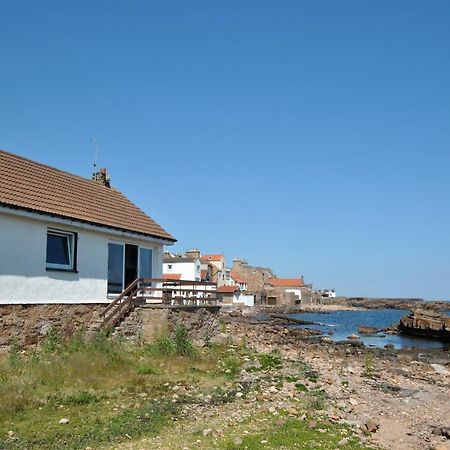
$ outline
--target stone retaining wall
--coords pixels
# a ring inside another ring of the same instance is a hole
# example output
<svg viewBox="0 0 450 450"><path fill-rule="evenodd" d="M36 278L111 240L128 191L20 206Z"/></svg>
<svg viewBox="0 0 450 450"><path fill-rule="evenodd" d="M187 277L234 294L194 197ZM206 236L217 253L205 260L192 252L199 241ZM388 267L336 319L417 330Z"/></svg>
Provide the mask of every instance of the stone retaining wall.
<svg viewBox="0 0 450 450"><path fill-rule="evenodd" d="M203 344L210 341L214 336L220 333L220 325L218 309L196 308L161 308L145 306L136 307L134 311L129 314L116 330L116 332L121 334L127 339L133 340L137 339L146 342L150 342L161 336L174 332L178 326L183 326L188 332L189 338L199 344Z"/></svg>
<svg viewBox="0 0 450 450"><path fill-rule="evenodd" d="M72 337L76 331L82 330L88 337L99 330L101 321L100 314L106 305L102 304L46 304L44 305L0 305L0 349L5 349L15 341L22 347L38 344L43 340L51 328L58 330L58 334L64 339ZM174 331L179 326L185 327L188 332L189 338L201 345L209 341L216 335L220 333L219 309L193 308L162 308L146 306L141 306L135 308L120 324L115 330L115 334L121 334L127 339L149 342Z"/></svg>
<svg viewBox="0 0 450 450"><path fill-rule="evenodd" d="M46 335L50 328L55 328L63 338L70 338L78 330L83 330L87 332L97 329L100 322L100 312L105 308L106 304L32 304L28 305L0 305L0 347L4 347L9 345L15 341L21 346L26 346L39 343Z"/></svg>

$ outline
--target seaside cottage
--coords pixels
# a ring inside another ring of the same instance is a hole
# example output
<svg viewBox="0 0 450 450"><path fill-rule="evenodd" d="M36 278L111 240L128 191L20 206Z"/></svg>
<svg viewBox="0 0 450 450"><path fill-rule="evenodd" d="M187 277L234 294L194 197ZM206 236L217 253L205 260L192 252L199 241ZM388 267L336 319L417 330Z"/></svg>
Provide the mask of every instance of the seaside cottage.
<svg viewBox="0 0 450 450"><path fill-rule="evenodd" d="M162 277L163 257L163 246L172 244L177 240L110 184L105 169L93 175L93 179L89 180L4 151L0 151L0 346L11 321L26 327L32 315L36 320L43 314L58 316L68 311L82 323L82 316L107 303L138 277L157 278ZM39 305L48 305L44 312Z"/></svg>

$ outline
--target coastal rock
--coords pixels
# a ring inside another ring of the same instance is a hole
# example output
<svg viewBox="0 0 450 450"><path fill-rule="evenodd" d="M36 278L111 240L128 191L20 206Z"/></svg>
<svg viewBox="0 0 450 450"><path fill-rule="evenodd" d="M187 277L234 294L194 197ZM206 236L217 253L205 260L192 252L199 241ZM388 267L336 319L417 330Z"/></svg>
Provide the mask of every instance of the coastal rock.
<svg viewBox="0 0 450 450"><path fill-rule="evenodd" d="M439 364L430 364L431 367L436 373L441 374L447 374L449 373L447 369L443 366Z"/></svg>
<svg viewBox="0 0 450 450"><path fill-rule="evenodd" d="M402 317L399 324L399 331L401 334L414 335L443 340L446 341L450 341L450 316L441 314L436 311L428 309L417 309L412 311L410 315Z"/></svg>
<svg viewBox="0 0 450 450"><path fill-rule="evenodd" d="M219 333L211 339L211 341L213 344L224 345L229 341L230 337L230 335L226 333Z"/></svg>
<svg viewBox="0 0 450 450"><path fill-rule="evenodd" d="M361 325L360 327L359 325L358 332L361 334L374 334L378 333L378 329L376 327Z"/></svg>
<svg viewBox="0 0 450 450"><path fill-rule="evenodd" d="M379 427L379 423L377 423L374 419L370 418L365 422L364 426L365 430L371 433L373 433L377 431Z"/></svg>
<svg viewBox="0 0 450 450"><path fill-rule="evenodd" d="M355 334L350 334L352 335L347 336L347 339L352 340L359 340L360 338L359 336Z"/></svg>

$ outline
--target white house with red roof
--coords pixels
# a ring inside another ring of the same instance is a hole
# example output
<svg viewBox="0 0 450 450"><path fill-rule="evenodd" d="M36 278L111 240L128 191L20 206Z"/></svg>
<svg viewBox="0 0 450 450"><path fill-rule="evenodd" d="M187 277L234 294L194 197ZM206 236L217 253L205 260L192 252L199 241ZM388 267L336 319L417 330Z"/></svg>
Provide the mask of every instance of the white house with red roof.
<svg viewBox="0 0 450 450"><path fill-rule="evenodd" d="M162 277L163 255L163 246L173 244L176 240L158 224L110 184L105 170L95 173L91 180L0 150L0 304L43 304L56 303L79 304L107 303L138 277L157 278Z"/></svg>
<svg viewBox="0 0 450 450"><path fill-rule="evenodd" d="M201 263L198 257L170 255L171 256L164 256L163 263L163 278L174 280L176 279L180 280L201 281Z"/></svg>

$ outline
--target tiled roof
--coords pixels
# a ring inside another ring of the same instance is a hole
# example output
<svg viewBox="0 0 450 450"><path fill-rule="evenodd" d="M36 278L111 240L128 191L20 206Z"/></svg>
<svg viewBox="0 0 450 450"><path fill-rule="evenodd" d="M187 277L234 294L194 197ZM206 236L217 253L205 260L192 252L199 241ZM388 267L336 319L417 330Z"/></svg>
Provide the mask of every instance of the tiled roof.
<svg viewBox="0 0 450 450"><path fill-rule="evenodd" d="M217 288L217 292L220 293L232 293L236 292L240 290L239 286L221 286Z"/></svg>
<svg viewBox="0 0 450 450"><path fill-rule="evenodd" d="M239 274L235 272L231 272L231 277L235 282L243 284L246 284L246 282Z"/></svg>
<svg viewBox="0 0 450 450"><path fill-rule="evenodd" d="M303 279L299 278L294 278L290 279L284 278L270 278L270 279L266 281L266 284L276 287L302 287L304 284Z"/></svg>
<svg viewBox="0 0 450 450"><path fill-rule="evenodd" d="M192 263L196 261L198 259L193 257L176 256L172 256L170 257L164 257L163 260L164 263L185 263L189 262Z"/></svg>
<svg viewBox="0 0 450 450"><path fill-rule="evenodd" d="M203 255L201 256L201 260L203 263L207 263L209 261L222 261L220 260L224 257L223 256L222 254L214 254L210 255Z"/></svg>
<svg viewBox="0 0 450 450"><path fill-rule="evenodd" d="M158 224L116 189L107 187L98 182L86 179L16 155L0 150L0 205L23 209L81 221L96 225L128 231L172 241L176 240Z"/></svg>
<svg viewBox="0 0 450 450"><path fill-rule="evenodd" d="M181 278L181 274L171 273L173 274L164 273L163 275L163 279L168 280L180 280Z"/></svg>

